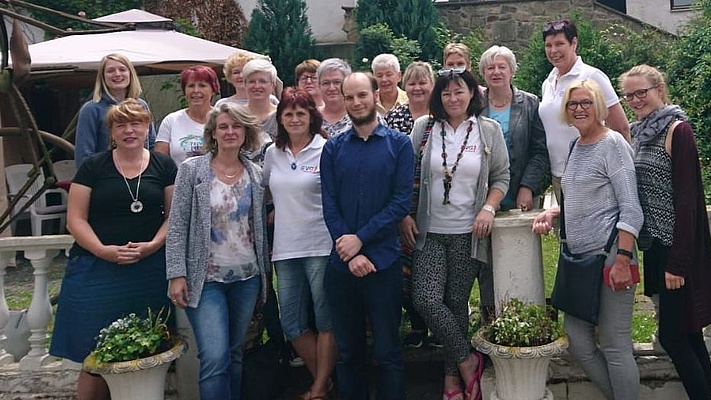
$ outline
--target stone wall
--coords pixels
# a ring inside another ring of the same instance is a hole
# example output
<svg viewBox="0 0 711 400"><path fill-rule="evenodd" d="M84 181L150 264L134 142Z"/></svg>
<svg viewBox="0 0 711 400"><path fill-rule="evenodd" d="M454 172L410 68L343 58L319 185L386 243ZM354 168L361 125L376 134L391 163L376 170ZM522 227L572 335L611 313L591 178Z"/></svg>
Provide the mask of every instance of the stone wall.
<svg viewBox="0 0 711 400"><path fill-rule="evenodd" d="M576 12L582 17L593 22L594 26L602 29L614 23L619 23L638 30L646 24L591 0L451 0L447 2L441 2L435 3L443 23L452 31L462 34L466 34L472 30L482 28L485 39L485 49L493 44L504 45L517 52L527 48L530 40L535 35L540 35L543 26L547 21L567 17Z"/></svg>

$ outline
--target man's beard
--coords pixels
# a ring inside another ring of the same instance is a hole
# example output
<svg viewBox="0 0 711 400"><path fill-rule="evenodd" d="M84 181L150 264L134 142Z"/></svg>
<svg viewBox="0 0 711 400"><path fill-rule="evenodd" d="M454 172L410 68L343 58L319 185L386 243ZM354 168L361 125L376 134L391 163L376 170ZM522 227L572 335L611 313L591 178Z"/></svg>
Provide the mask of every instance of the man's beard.
<svg viewBox="0 0 711 400"><path fill-rule="evenodd" d="M373 107L367 115L363 117L355 117L350 114L348 114L351 119L353 125L356 126L361 126L369 124L375 121L377 113L375 107Z"/></svg>

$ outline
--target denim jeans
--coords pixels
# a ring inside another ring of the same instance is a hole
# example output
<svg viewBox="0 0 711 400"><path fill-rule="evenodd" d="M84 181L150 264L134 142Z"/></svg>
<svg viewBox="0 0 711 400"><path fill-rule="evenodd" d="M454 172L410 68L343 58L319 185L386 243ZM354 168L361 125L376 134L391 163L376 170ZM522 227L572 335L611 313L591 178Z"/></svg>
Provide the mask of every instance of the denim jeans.
<svg viewBox="0 0 711 400"><path fill-rule="evenodd" d="M232 283L205 282L198 307L185 309L195 334L200 364L199 375L200 398L205 399L216 399L235 400L240 399L243 361L243 347L245 338L260 290L260 280L259 276Z"/></svg>
<svg viewBox="0 0 711 400"><path fill-rule="evenodd" d="M349 273L340 271L327 267L324 284L333 322L333 330L339 355L336 366L338 380L339 396L340 400L364 400L369 398L369 388L367 366L370 362L366 358L366 317L370 323L374 344L374 352L379 370L376 396L378 400L405 400L404 370L401 346L399 339L402 299L402 271L398 263L390 268L371 273L360 279Z"/></svg>
<svg viewBox="0 0 711 400"><path fill-rule="evenodd" d="M322 257L308 257L284 260L274 262L277 278L277 287L282 329L286 335L287 339L292 340L309 331L309 306L312 299L316 326L319 332L332 330L331 316L329 311L324 292L324 275L329 256Z"/></svg>

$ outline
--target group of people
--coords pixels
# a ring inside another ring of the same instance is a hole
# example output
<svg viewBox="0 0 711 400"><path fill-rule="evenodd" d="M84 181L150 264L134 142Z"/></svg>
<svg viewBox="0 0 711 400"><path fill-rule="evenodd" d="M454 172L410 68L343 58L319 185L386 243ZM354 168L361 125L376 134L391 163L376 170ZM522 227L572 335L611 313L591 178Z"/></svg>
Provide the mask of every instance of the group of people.
<svg viewBox="0 0 711 400"><path fill-rule="evenodd" d="M165 117L156 134L134 69L126 58L115 53L102 59L93 98L80 111L76 138L78 171L69 192L68 229L75 237L60 296L50 354L80 363L93 348L97 331L122 315L173 306L185 309L197 341L202 399L240 399L244 344L256 307L278 298L281 328L314 379L302 399L328 399L335 368L340 399L368 399L366 336L370 330L378 369L377 398L405 399L404 369L399 331L403 307L413 326L404 343L415 348L426 342L445 347L444 400L480 400L484 357L469 347L469 297L475 280L479 281L482 324L495 317L490 233L498 210L538 210L546 176L550 172L556 197L563 206L568 247L575 253L599 252L612 230L620 232L606 264L611 266L609 281L603 285L599 326L565 315L571 353L609 400L638 398L640 377L632 355L631 324L637 263L635 241L644 252L645 294L659 294L660 342L672 359L691 400L710 398L711 366L700 329L711 321L711 295L705 288L711 281L711 248L697 153L691 128L683 111L669 103L662 74L651 66L637 66L619 78L622 96L638 119L630 128L610 79L577 56L577 30L569 20L548 22L543 31L547 58L555 68L543 83L542 100L512 85L517 65L514 53L504 46L491 46L478 60L485 87L473 75L469 48L457 42L445 46L442 70L435 73L427 62L413 62L402 75L397 57L384 53L372 59L372 73L353 72L343 59L307 60L295 67L296 87L281 90L275 67L267 61L239 53L228 59L223 71L236 93L212 104L220 86L213 69L201 65L184 69L179 80L188 106ZM79 399L109 399L102 377L80 372L77 391ZM532 227L536 233L549 233L561 209L549 209L537 216ZM276 297L271 284L272 267L276 272Z"/></svg>

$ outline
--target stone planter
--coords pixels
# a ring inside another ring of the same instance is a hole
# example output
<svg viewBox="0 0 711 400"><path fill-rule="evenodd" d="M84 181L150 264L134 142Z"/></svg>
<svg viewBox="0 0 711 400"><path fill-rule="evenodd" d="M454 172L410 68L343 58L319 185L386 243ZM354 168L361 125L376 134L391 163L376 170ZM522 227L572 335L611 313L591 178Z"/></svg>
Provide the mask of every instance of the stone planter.
<svg viewBox="0 0 711 400"><path fill-rule="evenodd" d="M489 400L553 400L553 394L546 388L549 360L554 356L559 354L568 347L568 341L566 335L553 342L545 345L532 347L510 347L498 345L487 341L483 335L483 331L479 329L472 339L472 345L479 351L490 356L493 363L495 372L495 390Z"/></svg>
<svg viewBox="0 0 711 400"><path fill-rule="evenodd" d="M167 372L171 362L181 356L186 349L186 342L180 337L175 337L173 341L172 348L160 354L136 360L112 363L97 363L92 352L84 361L83 368L87 372L100 374L106 381L109 387L112 400L133 400L137 399L148 400L163 400L165 396L165 381Z"/></svg>

